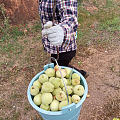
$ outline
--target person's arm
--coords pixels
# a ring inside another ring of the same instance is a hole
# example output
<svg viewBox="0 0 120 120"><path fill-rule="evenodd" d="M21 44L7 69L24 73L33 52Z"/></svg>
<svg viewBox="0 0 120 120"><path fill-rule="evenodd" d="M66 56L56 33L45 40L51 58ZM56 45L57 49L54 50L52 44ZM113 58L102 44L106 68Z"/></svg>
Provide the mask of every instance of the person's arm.
<svg viewBox="0 0 120 120"><path fill-rule="evenodd" d="M70 37L71 37L70 34L72 32L76 32L77 30L78 25L77 16L77 0L61 0L62 2L59 1L58 6L61 8L58 10L62 10L61 11L62 16L60 25L64 30L64 34L65 36L64 41L65 43L69 43Z"/></svg>
<svg viewBox="0 0 120 120"><path fill-rule="evenodd" d="M77 29L78 24L77 19L77 0L61 0L57 1L57 6L59 11L59 15L61 15L61 22L58 24L47 29L43 29L42 32L43 37L45 35L47 35L48 39L52 45L56 46L60 46L64 43L65 46L68 45L71 39L74 40L75 40L75 33ZM65 3L62 3L63 2Z"/></svg>

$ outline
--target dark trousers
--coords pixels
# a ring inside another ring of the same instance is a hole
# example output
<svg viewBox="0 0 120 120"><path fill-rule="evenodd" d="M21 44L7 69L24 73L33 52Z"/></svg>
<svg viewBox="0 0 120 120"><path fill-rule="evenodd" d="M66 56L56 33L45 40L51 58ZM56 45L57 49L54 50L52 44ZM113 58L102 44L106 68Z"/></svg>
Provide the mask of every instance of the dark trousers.
<svg viewBox="0 0 120 120"><path fill-rule="evenodd" d="M76 54L76 50L67 52L59 53L59 59L57 60L58 64L58 65L63 66L65 66L70 67L75 69L79 72L85 77L86 73L84 70L80 70L71 65L69 65L69 64L73 58L73 56L74 58ZM53 58L57 59L57 54L51 54L51 57L55 57ZM50 61L56 65L56 62L52 60Z"/></svg>
<svg viewBox="0 0 120 120"><path fill-rule="evenodd" d="M76 53L76 49L75 51L71 51L67 52L59 53L59 57L57 61L60 66L68 66L71 61L74 56L75 58ZM51 57L55 57L53 58L57 59L57 54L51 54ZM55 61L52 60L53 63L56 64Z"/></svg>

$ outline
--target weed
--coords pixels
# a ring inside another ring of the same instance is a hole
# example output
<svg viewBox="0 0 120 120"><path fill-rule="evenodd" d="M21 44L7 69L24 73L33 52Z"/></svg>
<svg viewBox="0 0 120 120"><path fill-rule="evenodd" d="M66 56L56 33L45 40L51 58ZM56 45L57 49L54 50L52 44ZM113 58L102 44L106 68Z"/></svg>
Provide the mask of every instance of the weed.
<svg viewBox="0 0 120 120"><path fill-rule="evenodd" d="M37 32L41 31L41 25L40 21L37 21L34 25L33 27L32 25L31 32L34 32L32 33Z"/></svg>
<svg viewBox="0 0 120 120"><path fill-rule="evenodd" d="M25 38L24 43L27 44L28 40L27 41Z"/></svg>
<svg viewBox="0 0 120 120"><path fill-rule="evenodd" d="M36 37L36 41L37 39L38 41L42 39L42 37L43 36L39 35Z"/></svg>
<svg viewBox="0 0 120 120"><path fill-rule="evenodd" d="M1 33L0 36L2 36L0 41L3 41L8 38L8 36L10 28L9 21L9 17L7 17L5 11L4 4L1 4L0 7L0 12L2 13L3 19L2 26L1 24L0 29Z"/></svg>
<svg viewBox="0 0 120 120"><path fill-rule="evenodd" d="M20 113L19 112L15 112L15 110L11 119L12 120L18 120L20 115Z"/></svg>
<svg viewBox="0 0 120 120"><path fill-rule="evenodd" d="M85 27L83 26L84 24L83 23L87 21L87 20L90 16L91 15L87 10L80 6L78 7L78 11L82 11L78 13L78 21L81 25L81 27Z"/></svg>
<svg viewBox="0 0 120 120"><path fill-rule="evenodd" d="M0 120L4 120L1 116L0 119Z"/></svg>
<svg viewBox="0 0 120 120"><path fill-rule="evenodd" d="M110 69L113 73L115 71L115 67L113 66L111 66Z"/></svg>
<svg viewBox="0 0 120 120"><path fill-rule="evenodd" d="M93 3L96 7L98 7L98 3L97 0L94 0Z"/></svg>
<svg viewBox="0 0 120 120"><path fill-rule="evenodd" d="M5 44L0 46L1 52L4 53L11 53L12 52L14 54L18 54L22 52L23 48L20 44L16 43L17 44L13 43L15 44L9 43L8 42L5 46Z"/></svg>
<svg viewBox="0 0 120 120"><path fill-rule="evenodd" d="M0 7L0 11L2 14L3 18L0 28L0 33L1 31L0 38L0 42L4 42L4 41L12 39L17 40L18 38L19 37L24 35L24 32L17 27L11 27L11 25L9 23L9 17L6 16L6 12L4 6L4 4L1 4Z"/></svg>
<svg viewBox="0 0 120 120"><path fill-rule="evenodd" d="M84 33L83 34L82 30L78 30L78 31L77 39L81 39L79 38L83 37Z"/></svg>
<svg viewBox="0 0 120 120"><path fill-rule="evenodd" d="M106 30L112 32L116 31L120 31L120 17L114 17L116 18L109 19L105 21L105 22L100 24L100 30Z"/></svg>
<svg viewBox="0 0 120 120"><path fill-rule="evenodd" d="M82 65L82 61L78 61L78 64L79 66Z"/></svg>
<svg viewBox="0 0 120 120"><path fill-rule="evenodd" d="M106 7L112 7L113 5L113 0L106 0Z"/></svg>
<svg viewBox="0 0 120 120"><path fill-rule="evenodd" d="M24 35L24 32L18 29L20 28L17 27L13 27L11 31L10 32L11 38L15 39L16 41L17 39L17 38Z"/></svg>
<svg viewBox="0 0 120 120"><path fill-rule="evenodd" d="M29 111L31 108L31 106L27 103L23 104L25 105L24 109L25 111Z"/></svg>
<svg viewBox="0 0 120 120"><path fill-rule="evenodd" d="M0 108L3 108L5 105L5 101L4 100L0 100Z"/></svg>

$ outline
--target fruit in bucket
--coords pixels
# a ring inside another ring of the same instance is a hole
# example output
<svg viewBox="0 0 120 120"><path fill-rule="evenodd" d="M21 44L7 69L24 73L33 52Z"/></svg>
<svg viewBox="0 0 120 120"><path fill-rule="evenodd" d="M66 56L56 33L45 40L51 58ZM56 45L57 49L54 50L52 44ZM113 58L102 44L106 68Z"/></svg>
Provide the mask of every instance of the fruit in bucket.
<svg viewBox="0 0 120 120"><path fill-rule="evenodd" d="M72 80L71 79L67 79L67 85L71 85L72 84Z"/></svg>
<svg viewBox="0 0 120 120"><path fill-rule="evenodd" d="M66 74L66 78L69 78L72 71L71 69L67 68L65 68Z"/></svg>
<svg viewBox="0 0 120 120"><path fill-rule="evenodd" d="M49 92L53 92L54 88L54 85L50 82L46 82L44 83L43 84L41 90L42 93L47 92L45 93Z"/></svg>
<svg viewBox="0 0 120 120"><path fill-rule="evenodd" d="M35 96L36 95L39 93L39 88L36 86L32 86L30 90L31 95Z"/></svg>
<svg viewBox="0 0 120 120"><path fill-rule="evenodd" d="M80 76L76 73L73 73L72 75L72 79L76 79L80 80Z"/></svg>
<svg viewBox="0 0 120 120"><path fill-rule="evenodd" d="M40 90L41 87L41 84L37 79L35 82L34 80L33 86L37 86Z"/></svg>
<svg viewBox="0 0 120 120"><path fill-rule="evenodd" d="M69 100L69 104L72 104L72 97L70 96L68 96Z"/></svg>
<svg viewBox="0 0 120 120"><path fill-rule="evenodd" d="M67 99L67 97L64 91L60 91L56 94L56 98L58 101L62 101Z"/></svg>
<svg viewBox="0 0 120 120"><path fill-rule="evenodd" d="M55 100L54 99L50 105L51 112L52 111L58 111L59 107L59 101Z"/></svg>
<svg viewBox="0 0 120 120"><path fill-rule="evenodd" d="M80 84L80 80L75 78L73 79L72 80L72 84L73 86L78 85Z"/></svg>
<svg viewBox="0 0 120 120"><path fill-rule="evenodd" d="M43 83L48 81L48 76L45 74L41 74L38 80L40 83Z"/></svg>
<svg viewBox="0 0 120 120"><path fill-rule="evenodd" d="M50 106L46 104L42 104L41 103L40 108L45 110L48 111L50 110Z"/></svg>
<svg viewBox="0 0 120 120"><path fill-rule="evenodd" d="M62 106L63 107L68 105L68 101L66 99L65 101L61 101L59 105L59 110L62 110Z"/></svg>
<svg viewBox="0 0 120 120"><path fill-rule="evenodd" d="M52 68L48 68L45 72L45 74L49 77L54 77L55 75L55 70Z"/></svg>
<svg viewBox="0 0 120 120"><path fill-rule="evenodd" d="M52 77L49 79L49 83L50 81L54 86L54 88L59 88L59 87L61 83L61 79L59 78Z"/></svg>
<svg viewBox="0 0 120 120"><path fill-rule="evenodd" d="M61 69L61 72L59 70L56 71L56 77L57 77L61 78L61 74L62 72L63 79L66 75L66 73L65 69Z"/></svg>
<svg viewBox="0 0 120 120"><path fill-rule="evenodd" d="M59 111L63 109L61 108L68 105L68 100L69 98L69 104L75 103L76 104L81 101L80 97L82 98L83 95L85 91L83 86L80 83L80 78L79 74L76 73L71 70L73 69L65 68L60 68L61 72L63 76L63 80L60 73L60 72L57 65L53 68L49 68L45 71L34 81L32 87L31 85L30 93L33 99L34 104L41 108L42 109L49 111ZM71 73L71 77L70 79L70 75ZM65 88L66 85L66 90ZM66 91L67 89L67 93ZM68 97L67 96L68 94Z"/></svg>
<svg viewBox="0 0 120 120"><path fill-rule="evenodd" d="M63 90L66 94L66 90L67 89L68 94L72 94L73 90L73 87L71 86L66 86L66 88L65 90L65 87L63 87Z"/></svg>
<svg viewBox="0 0 120 120"><path fill-rule="evenodd" d="M60 66L56 65L54 68L55 71L58 71ZM61 68L60 67L60 69L61 69Z"/></svg>
<svg viewBox="0 0 120 120"><path fill-rule="evenodd" d="M59 87L59 88L54 89L54 91L52 93L54 96L59 92L63 90Z"/></svg>
<svg viewBox="0 0 120 120"><path fill-rule="evenodd" d="M52 102L53 98L53 97L51 93L43 93L41 97L41 100L42 104L47 104L48 105Z"/></svg>
<svg viewBox="0 0 120 120"><path fill-rule="evenodd" d="M73 95L72 98L72 102L74 103L78 103L80 101L80 97L77 95Z"/></svg>
<svg viewBox="0 0 120 120"><path fill-rule="evenodd" d="M82 96L84 93L84 87L81 85L77 85L73 88L74 94L75 94L79 96Z"/></svg>
<svg viewBox="0 0 120 120"><path fill-rule="evenodd" d="M62 79L61 80L60 87L63 88L64 86L64 82L67 86L68 82L67 84L67 80L68 79L64 78Z"/></svg>
<svg viewBox="0 0 120 120"><path fill-rule="evenodd" d="M42 103L41 98L41 94L37 94L34 98L33 100L36 105L40 105Z"/></svg>

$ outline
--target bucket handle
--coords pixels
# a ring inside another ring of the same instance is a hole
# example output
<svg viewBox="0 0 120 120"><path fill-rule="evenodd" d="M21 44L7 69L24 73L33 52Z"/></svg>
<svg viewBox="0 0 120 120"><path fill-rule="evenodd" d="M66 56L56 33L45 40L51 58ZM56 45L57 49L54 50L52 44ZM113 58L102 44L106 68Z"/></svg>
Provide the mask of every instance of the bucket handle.
<svg viewBox="0 0 120 120"><path fill-rule="evenodd" d="M50 61L52 59L56 62L56 66L57 65L61 75L62 80L64 84L65 90L66 91L68 104L69 104L69 99L67 89L65 82L63 78L62 71L61 73L60 66L58 64L57 60L53 57L51 57ZM48 64L44 66L44 70L45 70L49 67L54 67L54 64L52 63L50 64Z"/></svg>

